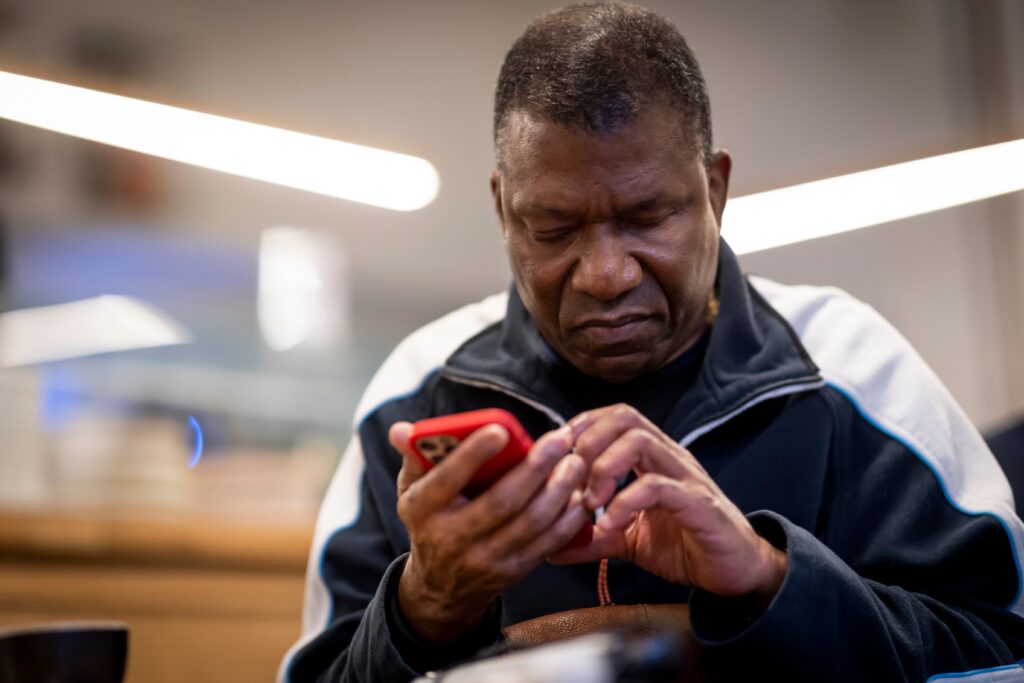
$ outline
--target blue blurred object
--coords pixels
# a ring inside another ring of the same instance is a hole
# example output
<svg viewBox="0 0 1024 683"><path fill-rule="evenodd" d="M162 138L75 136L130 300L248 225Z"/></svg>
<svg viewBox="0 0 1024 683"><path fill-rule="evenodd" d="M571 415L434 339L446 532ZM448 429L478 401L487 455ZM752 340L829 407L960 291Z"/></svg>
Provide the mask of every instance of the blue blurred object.
<svg viewBox="0 0 1024 683"><path fill-rule="evenodd" d="M190 470L195 467L199 462L203 451L203 433L198 422L194 416L189 416L189 422L195 433L195 445L193 454L188 466Z"/></svg>
<svg viewBox="0 0 1024 683"><path fill-rule="evenodd" d="M254 296L257 281L255 239L250 250L200 239L185 232L161 233L151 226L77 226L72 229L42 229L19 232L11 238L11 270L9 274L11 294L19 307L51 304L110 293L131 295L171 309L174 302L180 302Z"/></svg>
<svg viewBox="0 0 1024 683"><path fill-rule="evenodd" d="M161 309L191 332L195 343L184 347L130 352L130 358L208 364L220 367L249 369L262 367L262 350L256 326L256 299L258 276L257 239L229 244L186 231L162 232L154 225L124 225L38 226L9 235L10 265L7 281L7 302L10 308L26 308L56 304L109 294L134 297Z"/></svg>

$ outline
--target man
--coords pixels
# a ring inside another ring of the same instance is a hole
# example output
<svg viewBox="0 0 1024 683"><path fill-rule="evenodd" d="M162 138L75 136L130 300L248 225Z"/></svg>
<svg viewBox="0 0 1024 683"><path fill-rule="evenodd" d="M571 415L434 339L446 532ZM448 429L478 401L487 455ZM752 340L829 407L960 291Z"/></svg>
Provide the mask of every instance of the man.
<svg viewBox="0 0 1024 683"><path fill-rule="evenodd" d="M708 100L697 63L674 26L641 8L602 3L560 10L535 20L506 56L497 87L494 126L497 167L491 185L515 281L512 291L444 317L406 339L378 373L356 413L357 432L325 499L311 560L304 636L281 668L289 681L392 681L446 666L499 639L501 627L559 611L596 605L689 602L693 631L707 659L727 674L745 669L783 680L925 680L934 675L984 670L993 677L1024 676L1015 663L1024 655L1018 552L1024 531L1013 513L1005 480L978 436L940 384L898 334L866 307L838 291L784 286L744 276L719 234L732 162L712 149ZM459 494L474 472L508 437L499 427L482 428L430 472L423 472L406 445L412 420L492 405L513 411L538 441L524 462L472 501ZM563 551L593 510L600 512L591 545Z"/></svg>

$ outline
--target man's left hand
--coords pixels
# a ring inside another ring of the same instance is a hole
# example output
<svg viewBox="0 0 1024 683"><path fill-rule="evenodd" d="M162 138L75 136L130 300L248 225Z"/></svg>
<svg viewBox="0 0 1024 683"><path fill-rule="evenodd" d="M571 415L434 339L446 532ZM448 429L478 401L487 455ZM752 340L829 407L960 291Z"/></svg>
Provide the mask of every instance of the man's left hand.
<svg viewBox="0 0 1024 683"><path fill-rule="evenodd" d="M786 555L756 533L742 512L728 499L694 457L630 406L621 404L582 413L571 421L576 453L591 465L585 502L593 510L605 505L605 513L597 520L593 542L585 547L563 551L550 558L552 562L565 563L589 561L609 557L623 558L671 582L692 586L720 596L753 598L760 607L766 607L782 583L787 569ZM637 479L616 494L617 481L634 469Z"/></svg>

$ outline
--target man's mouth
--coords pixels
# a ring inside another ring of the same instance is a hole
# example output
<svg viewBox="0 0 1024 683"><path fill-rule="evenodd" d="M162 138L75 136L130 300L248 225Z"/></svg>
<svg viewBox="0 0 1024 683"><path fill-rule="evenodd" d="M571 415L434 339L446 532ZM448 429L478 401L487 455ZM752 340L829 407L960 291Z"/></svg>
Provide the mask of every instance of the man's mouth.
<svg viewBox="0 0 1024 683"><path fill-rule="evenodd" d="M586 319L574 327L574 333L581 336L593 345L604 346L619 344L631 341L638 333L645 324L651 320L651 316L644 314L627 314L625 315L592 317Z"/></svg>

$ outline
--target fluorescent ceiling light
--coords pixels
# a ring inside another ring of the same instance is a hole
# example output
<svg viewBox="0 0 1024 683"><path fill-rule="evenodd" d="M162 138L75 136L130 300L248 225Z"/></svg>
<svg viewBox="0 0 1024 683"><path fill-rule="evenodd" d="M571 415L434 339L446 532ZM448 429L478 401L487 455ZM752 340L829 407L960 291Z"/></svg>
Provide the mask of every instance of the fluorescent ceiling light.
<svg viewBox="0 0 1024 683"><path fill-rule="evenodd" d="M897 220L1024 189L1024 139L1022 139L879 168L731 199L727 203L723 221L723 235L736 253L748 253Z"/></svg>
<svg viewBox="0 0 1024 683"><path fill-rule="evenodd" d="M192 338L184 328L167 314L151 304L126 296L107 295L63 304L17 310L0 314L0 367L8 367L66 359L107 352L154 347L188 342Z"/></svg>
<svg viewBox="0 0 1024 683"><path fill-rule="evenodd" d="M421 158L306 134L0 71L0 117L85 139L185 163L312 192L396 210L409 211L425 207L438 195L439 177L433 165Z"/></svg>
<svg viewBox="0 0 1024 683"><path fill-rule="evenodd" d="M321 313L325 309L324 284L318 268L318 245L312 232L298 228L282 226L264 230L260 237L258 287L258 320L261 333L268 346L276 351L285 351L294 348L307 339L315 328Z"/></svg>

